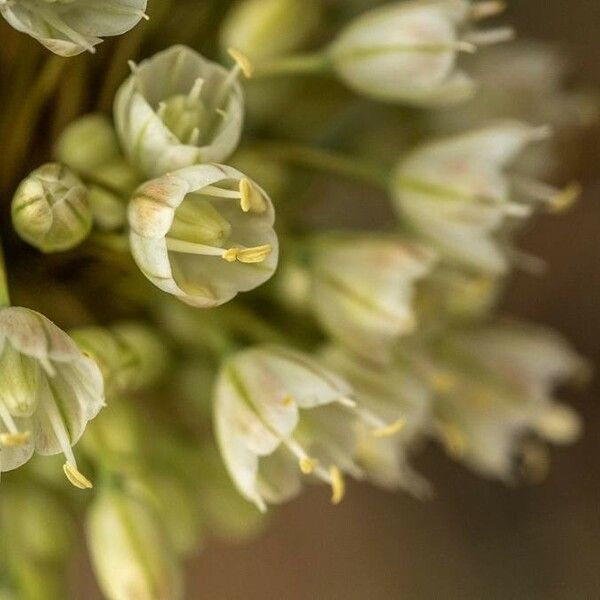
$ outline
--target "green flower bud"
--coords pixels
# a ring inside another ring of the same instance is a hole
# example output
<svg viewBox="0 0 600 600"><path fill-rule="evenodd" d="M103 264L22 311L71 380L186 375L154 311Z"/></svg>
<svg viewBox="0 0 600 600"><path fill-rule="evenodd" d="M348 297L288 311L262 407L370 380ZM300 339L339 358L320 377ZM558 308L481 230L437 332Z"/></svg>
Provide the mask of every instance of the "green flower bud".
<svg viewBox="0 0 600 600"><path fill-rule="evenodd" d="M301 47L316 29L319 23L320 13L320 4L315 0L245 0L234 5L227 15L221 29L220 41L222 49L235 48L255 60L259 60L278 57Z"/></svg>
<svg viewBox="0 0 600 600"><path fill-rule="evenodd" d="M92 327L78 329L71 332L73 338L82 350L94 359L102 371L107 389L116 392L134 392L154 384L164 372L168 359L166 350L162 341L152 329L136 323L122 323L110 328Z"/></svg>
<svg viewBox="0 0 600 600"><path fill-rule="evenodd" d="M88 200L88 190L78 177L67 168L57 163L49 163L32 172L19 186L13 199L12 208L12 222L19 236L33 246L46 253L65 251L79 245L88 235L92 226L92 215Z"/></svg>
<svg viewBox="0 0 600 600"><path fill-rule="evenodd" d="M87 538L94 569L102 591L109 600L126 600L134 598L141 600L176 600L182 597L182 575L169 541L157 514L140 500L119 490L105 490L94 500L87 517Z"/></svg>

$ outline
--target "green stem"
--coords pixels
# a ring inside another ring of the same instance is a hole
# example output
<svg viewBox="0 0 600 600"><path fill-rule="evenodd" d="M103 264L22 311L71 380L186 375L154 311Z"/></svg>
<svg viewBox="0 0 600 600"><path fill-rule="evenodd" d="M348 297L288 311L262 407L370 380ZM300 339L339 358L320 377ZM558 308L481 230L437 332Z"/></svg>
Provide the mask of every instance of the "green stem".
<svg viewBox="0 0 600 600"><path fill-rule="evenodd" d="M325 53L318 52L309 54L288 56L275 59L262 63L258 63L255 67L253 78L257 78L290 75L317 74L330 72L331 67L329 58Z"/></svg>
<svg viewBox="0 0 600 600"><path fill-rule="evenodd" d="M0 307L6 307L10 306L10 299L7 279L6 266L1 240L0 241Z"/></svg>
<svg viewBox="0 0 600 600"><path fill-rule="evenodd" d="M262 142L251 145L252 149L272 156L274 160L286 162L299 166L335 174L381 188L387 191L389 187L389 175L386 170L379 165L351 156L320 148L316 148L298 144L283 142Z"/></svg>

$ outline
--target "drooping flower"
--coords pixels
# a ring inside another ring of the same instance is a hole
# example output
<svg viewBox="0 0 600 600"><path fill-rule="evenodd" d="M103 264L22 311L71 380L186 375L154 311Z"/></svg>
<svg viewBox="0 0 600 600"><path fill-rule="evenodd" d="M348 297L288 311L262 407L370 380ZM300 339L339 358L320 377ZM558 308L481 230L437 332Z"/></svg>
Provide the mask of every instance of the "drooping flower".
<svg viewBox="0 0 600 600"><path fill-rule="evenodd" d="M264 511L267 503L280 503L296 495L301 489L301 474L309 475L330 485L333 491L332 501L337 504L344 495L343 472L361 478L362 472L354 459L360 429L366 423L375 434L387 435L390 425L356 404L350 397L352 391L347 383L304 354L282 347L254 347L236 354L223 364L214 392L214 423L217 439L226 467L240 493Z"/></svg>
<svg viewBox="0 0 600 600"><path fill-rule="evenodd" d="M12 202L12 222L19 236L33 246L46 253L65 251L78 245L89 235L92 225L92 214L88 199L88 189L79 178L66 167L57 163L49 163L33 171L18 187Z"/></svg>
<svg viewBox="0 0 600 600"><path fill-rule="evenodd" d="M120 88L115 99L114 116L117 132L127 158L140 171L148 177L155 177L180 168L200 163L225 161L237 146L241 133L244 111L243 94L237 78L243 72L250 77L251 66L240 54L233 53L237 60L232 70L228 71L221 66L208 60L193 50L184 46L174 46L137 65L132 65L132 74Z"/></svg>
<svg viewBox="0 0 600 600"><path fill-rule="evenodd" d="M570 186L562 191L541 183L510 175L507 170L527 144L548 136L546 128L533 127L517 122L507 121L481 129L426 144L417 149L399 163L392 178L392 193L401 218L424 240L432 245L446 261L464 266L497 274L506 272L508 261L500 236L510 223L519 221L530 215L535 205L541 205L553 210L560 210L571 204L578 194L577 186Z"/></svg>
<svg viewBox="0 0 600 600"><path fill-rule="evenodd" d="M0 14L16 29L33 37L50 50L62 56L73 56L85 51L94 52L94 47L101 42L103 37L120 35L132 29L145 15L147 0L103 0L99 2L91 2L87 0L0 0Z"/></svg>
<svg viewBox="0 0 600 600"><path fill-rule="evenodd" d="M415 282L426 275L433 263L433 254L425 249L389 236L361 235L332 236L316 241L311 248L314 255L311 300L318 319L328 333L355 352L374 360L386 361L392 345L401 335L411 332L416 327L416 320L412 307Z"/></svg>
<svg viewBox="0 0 600 600"><path fill-rule="evenodd" d="M185 168L146 183L137 190L130 204L129 221L131 227L130 242L134 258L142 271L157 287L191 305L199 307L212 307L228 302L239 292L253 289L267 281L275 271L278 258L278 240L273 228L274 211L270 200L263 190L237 170L226 166L211 164Z"/></svg>
<svg viewBox="0 0 600 600"><path fill-rule="evenodd" d="M329 49L328 56L340 78L349 86L358 92L380 100L424 104L436 104L456 102L469 97L475 92L476 84L467 74L456 67L458 53L462 51L473 52L478 45L502 40L511 35L510 29L499 29L481 33L469 31L470 22L495 14L503 8L500 2L471 3L467 0L411 0L389 4L368 12L351 22L338 36Z"/></svg>
<svg viewBox="0 0 600 600"><path fill-rule="evenodd" d="M73 485L80 488L91 488L91 483L79 472L72 448L82 436L88 422L96 416L104 404L103 380L100 371L94 362L83 354L69 337L43 315L21 307L0 308L0 472L16 469L30 459L34 452L44 455L63 453L65 457L64 472Z"/></svg>
<svg viewBox="0 0 600 600"><path fill-rule="evenodd" d="M95 573L104 594L109 600L121 600L133 598L146 599L180 599L183 594L181 569L158 513L135 494L117 489L103 489L95 499L88 513L86 526L87 540Z"/></svg>
<svg viewBox="0 0 600 600"><path fill-rule="evenodd" d="M572 408L557 401L554 396L555 387L581 373L584 366L583 362L560 336L550 330L514 323L481 327L450 333L442 341L435 360L438 370L434 413L439 435L449 452L481 473L507 480L513 479L515 465L527 436L533 435L553 443L566 444L577 440L581 427L580 418Z"/></svg>
<svg viewBox="0 0 600 600"><path fill-rule="evenodd" d="M354 396L359 404L384 422L393 424L392 429L380 431L380 435L373 435L367 428L363 428L358 439L356 461L368 479L375 484L390 489L404 489L421 498L430 494L430 485L410 466L410 456L416 445L429 432L432 406L430 390L409 365L397 360L390 364L383 365L367 360L340 347L332 346L326 349L323 355L325 363L341 375L352 385Z"/></svg>

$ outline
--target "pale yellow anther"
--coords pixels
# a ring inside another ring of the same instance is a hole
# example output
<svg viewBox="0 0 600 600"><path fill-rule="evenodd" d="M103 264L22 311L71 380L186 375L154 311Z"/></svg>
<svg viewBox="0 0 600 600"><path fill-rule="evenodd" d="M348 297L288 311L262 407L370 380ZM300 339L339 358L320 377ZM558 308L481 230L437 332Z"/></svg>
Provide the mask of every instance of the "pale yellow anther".
<svg viewBox="0 0 600 600"><path fill-rule="evenodd" d="M398 420L386 426L376 429L372 431L372 435L377 438L383 438L390 437L398 433L405 427L406 423L405 419L398 419Z"/></svg>
<svg viewBox="0 0 600 600"><path fill-rule="evenodd" d="M242 263L248 264L261 263L267 258L272 251L272 246L269 244L250 248L231 248L223 252L222 258L228 262L235 262L236 260Z"/></svg>
<svg viewBox="0 0 600 600"><path fill-rule="evenodd" d="M293 406L295 402L293 397L291 395L287 395L281 401L284 406L289 407Z"/></svg>
<svg viewBox="0 0 600 600"><path fill-rule="evenodd" d="M467 449L467 441L464 435L456 425L452 423L444 423L441 427L445 445L448 453L457 458L463 457Z"/></svg>
<svg viewBox="0 0 600 600"><path fill-rule="evenodd" d="M0 444L8 448L20 447L25 445L29 442L31 435L31 431L23 431L25 432L8 433L4 433L0 434Z"/></svg>
<svg viewBox="0 0 600 600"><path fill-rule="evenodd" d="M340 470L337 466L331 466L329 470L329 474L331 481L332 495L331 500L332 504L336 505L341 502L345 494L345 483L344 479Z"/></svg>
<svg viewBox="0 0 600 600"><path fill-rule="evenodd" d="M306 475L313 473L318 463L318 460L308 457L304 457L299 460L299 464L301 472Z"/></svg>
<svg viewBox="0 0 600 600"><path fill-rule="evenodd" d="M68 462L63 465L63 470L65 475L71 484L75 487L79 489L91 489L93 485L83 474L79 472L77 468Z"/></svg>
<svg viewBox="0 0 600 600"><path fill-rule="evenodd" d="M259 189L248 179L245 178L240 181L239 189L240 195L240 204L243 211L246 212L252 211L256 213L264 213L267 208L267 204L263 195Z"/></svg>
<svg viewBox="0 0 600 600"><path fill-rule="evenodd" d="M242 71L242 72L247 79L250 79L252 76L254 71L254 67L249 58L239 51L233 48L229 48L228 51L229 56L235 61Z"/></svg>
<svg viewBox="0 0 600 600"><path fill-rule="evenodd" d="M577 182L573 182L566 187L550 200L551 211L559 213L569 209L580 197L582 190L581 185Z"/></svg>
<svg viewBox="0 0 600 600"><path fill-rule="evenodd" d="M506 10L506 3L498 0L483 0L472 5L471 10L471 18L475 20L480 20L492 17L498 15Z"/></svg>

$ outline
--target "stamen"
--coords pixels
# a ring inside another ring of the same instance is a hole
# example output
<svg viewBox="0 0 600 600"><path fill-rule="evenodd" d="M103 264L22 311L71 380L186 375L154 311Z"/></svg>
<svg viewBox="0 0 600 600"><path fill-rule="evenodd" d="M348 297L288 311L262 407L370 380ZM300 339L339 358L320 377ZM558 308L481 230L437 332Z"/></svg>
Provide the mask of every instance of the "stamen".
<svg viewBox="0 0 600 600"><path fill-rule="evenodd" d="M404 428L406 424L406 420L402 419L399 419L392 424L373 430L372 435L377 438L381 438L390 437L398 433Z"/></svg>
<svg viewBox="0 0 600 600"><path fill-rule="evenodd" d="M188 95L188 101L191 103L195 103L200 99L202 88L204 84L205 80L201 78L197 78L193 86Z"/></svg>
<svg viewBox="0 0 600 600"><path fill-rule="evenodd" d="M195 127L192 131L187 141L188 145L192 145L194 146L198 145L200 137L200 131L198 127Z"/></svg>
<svg viewBox="0 0 600 600"><path fill-rule="evenodd" d="M469 42L477 46L486 46L511 41L515 36L515 32L513 28L509 27L500 27L483 31L475 31L467 33L464 37L465 41Z"/></svg>
<svg viewBox="0 0 600 600"><path fill-rule="evenodd" d="M581 194L581 187L579 183L573 182L561 190L537 180L522 176L513 176L513 184L519 192L525 195L530 199L545 202L553 212L561 212L571 207L577 200Z"/></svg>
<svg viewBox="0 0 600 600"><path fill-rule="evenodd" d="M469 41L464 40L460 40L456 42L455 49L458 51L467 52L465 53L474 54L477 50L477 46L473 43Z"/></svg>
<svg viewBox="0 0 600 600"><path fill-rule="evenodd" d="M229 56L233 59L246 78L249 79L253 76L254 68L249 58L239 51L233 48L229 48L228 51Z"/></svg>
<svg viewBox="0 0 600 600"><path fill-rule="evenodd" d="M335 466L331 466L329 470L329 475L331 480L331 484L332 492L331 502L335 505L339 504L342 500L345 494L345 482L343 478L342 474L339 468Z"/></svg>
<svg viewBox="0 0 600 600"><path fill-rule="evenodd" d="M445 445L448 452L453 456L459 458L464 456L467 448L467 441L461 430L453 423L448 422L441 424L441 428Z"/></svg>
<svg viewBox="0 0 600 600"><path fill-rule="evenodd" d="M282 438L282 442L291 453L298 458L299 467L302 473L306 475L312 474L317 467L318 461L308 455L302 446L293 438Z"/></svg>
<svg viewBox="0 0 600 600"><path fill-rule="evenodd" d="M128 65L132 74L135 74L138 70L138 65L133 60L129 60L128 63Z"/></svg>
<svg viewBox="0 0 600 600"><path fill-rule="evenodd" d="M307 475L313 473L317 465L318 461L315 459L307 458L300 459L299 464L301 470L303 474Z"/></svg>
<svg viewBox="0 0 600 600"><path fill-rule="evenodd" d="M471 8L470 15L472 20L480 20L492 17L498 15L506 10L506 3L498 0L485 0L475 3Z"/></svg>
<svg viewBox="0 0 600 600"><path fill-rule="evenodd" d="M248 248L239 248L233 247L223 252L223 257L226 261L231 262L237 261L246 264L262 263L272 252L272 247L269 243L264 245Z"/></svg>
<svg viewBox="0 0 600 600"><path fill-rule="evenodd" d="M71 484L75 487L79 489L91 489L93 485L76 467L68 462L64 462L63 469L65 475Z"/></svg>
<svg viewBox="0 0 600 600"><path fill-rule="evenodd" d="M262 193L260 191L249 179L245 178L240 181L239 188L239 192L241 200L240 204L243 211L246 212L252 211L256 213L264 213L267 209L267 204Z"/></svg>
<svg viewBox="0 0 600 600"><path fill-rule="evenodd" d="M29 441L31 437L31 431L22 431L24 432L8 433L4 433L0 434L0 444L8 448L11 448L25 446Z"/></svg>
<svg viewBox="0 0 600 600"><path fill-rule="evenodd" d="M550 200L551 211L559 213L566 210L575 204L581 195L582 191L581 185L577 182L572 182Z"/></svg>
<svg viewBox="0 0 600 600"><path fill-rule="evenodd" d="M229 190L215 186L210 185L201 189L198 193L204 195L213 197L226 198L241 199L241 192L233 190Z"/></svg>
<svg viewBox="0 0 600 600"><path fill-rule="evenodd" d="M221 257L227 260L226 255L229 251L221 248L198 243L175 239L167 237L166 240L168 250L179 253Z"/></svg>

